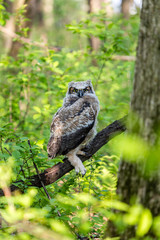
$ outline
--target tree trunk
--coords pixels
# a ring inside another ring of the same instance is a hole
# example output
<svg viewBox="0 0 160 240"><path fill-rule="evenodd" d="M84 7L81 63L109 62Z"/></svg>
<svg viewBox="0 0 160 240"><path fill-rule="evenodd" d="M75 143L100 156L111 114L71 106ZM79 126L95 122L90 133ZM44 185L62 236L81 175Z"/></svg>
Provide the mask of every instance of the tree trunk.
<svg viewBox="0 0 160 240"><path fill-rule="evenodd" d="M15 12L19 12L18 11L24 4L27 5L25 9L26 9L25 13L24 14L24 19L28 19L24 21L21 16L22 15L16 14L16 15L14 19L12 19L12 25L14 25L14 31L22 34L21 35L21 36L28 37L30 33L33 22L33 18L35 11L36 7L35 6L36 1L34 0L17 0L13 3L15 4L14 6ZM22 44L20 41L12 41L9 52L9 55L15 58L16 58L20 48L21 48ZM22 28L28 28L27 35L24 36L22 32ZM18 25L17 23L18 21Z"/></svg>
<svg viewBox="0 0 160 240"><path fill-rule="evenodd" d="M133 3L133 0L122 0L121 5L121 12L124 18L128 19L130 15L130 8Z"/></svg>
<svg viewBox="0 0 160 240"><path fill-rule="evenodd" d="M14 30L14 25L13 21L14 23L13 10L13 4L14 6L13 2L8 1L10 0L5 0L4 3L4 5L6 9L6 11L10 13L11 14L10 18L6 21L6 23L5 27L11 32L15 31ZM8 35L4 34L3 39L4 37L4 45L6 50L8 51L10 48L12 42L12 38Z"/></svg>
<svg viewBox="0 0 160 240"><path fill-rule="evenodd" d="M42 2L43 12L44 20L43 18L44 22L44 25L47 30L51 30L53 28L54 20L54 14L53 16L54 10L54 0L43 0Z"/></svg>
<svg viewBox="0 0 160 240"><path fill-rule="evenodd" d="M113 12L113 10L110 4L110 1L108 0L88 0L88 4L89 8L88 13L95 13L99 12L102 8L105 8L107 16L109 17L112 16ZM100 45L100 39L93 36L89 39L90 46L92 50L97 51L99 49Z"/></svg>
<svg viewBox="0 0 160 240"><path fill-rule="evenodd" d="M111 5L111 0L101 0L101 6L103 9L103 6L106 11L107 17L111 17L113 14L113 9Z"/></svg>
<svg viewBox="0 0 160 240"><path fill-rule="evenodd" d="M43 8L43 4L42 0L35 0L35 9L36 7L35 12L34 21L35 21L38 27L42 27L44 24L44 17Z"/></svg>
<svg viewBox="0 0 160 240"><path fill-rule="evenodd" d="M89 8L88 13L98 13L96 12L100 11L101 7L101 3L100 0L88 0L88 4ZM100 39L93 36L92 35L89 39L89 41L91 49L97 51L99 49L100 43Z"/></svg>
<svg viewBox="0 0 160 240"><path fill-rule="evenodd" d="M133 91L131 101L131 109L138 117L140 126L137 132L150 146L159 146L159 136L160 112L160 39L160 17L160 1L148 0L144 0L143 2L141 14L141 21L138 45ZM158 162L153 155L151 160L155 163L154 173L149 171L147 178L145 172L147 160L145 161L143 165L130 163L122 158L119 170L117 192L120 196L121 200L129 204L133 198L146 208L150 209L153 217L160 214L160 178ZM120 239L127 240L135 236L135 227L129 228L120 236ZM113 237L118 236L115 226L110 222L108 227L109 235ZM154 237L154 233L149 233ZM133 127L130 132L133 133Z"/></svg>

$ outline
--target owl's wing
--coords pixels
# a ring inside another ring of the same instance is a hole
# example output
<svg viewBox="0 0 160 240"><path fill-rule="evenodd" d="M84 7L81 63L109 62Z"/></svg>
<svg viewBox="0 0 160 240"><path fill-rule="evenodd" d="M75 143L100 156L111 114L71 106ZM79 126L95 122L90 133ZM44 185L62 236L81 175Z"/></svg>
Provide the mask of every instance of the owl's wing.
<svg viewBox="0 0 160 240"><path fill-rule="evenodd" d="M96 113L95 112L90 103L85 101L76 104L74 104L68 107L62 107L54 116L51 126L51 136L47 147L48 155L52 158L53 158L57 155L65 155L71 150L75 148L80 144L81 144L86 137L88 133L92 128L95 122Z"/></svg>

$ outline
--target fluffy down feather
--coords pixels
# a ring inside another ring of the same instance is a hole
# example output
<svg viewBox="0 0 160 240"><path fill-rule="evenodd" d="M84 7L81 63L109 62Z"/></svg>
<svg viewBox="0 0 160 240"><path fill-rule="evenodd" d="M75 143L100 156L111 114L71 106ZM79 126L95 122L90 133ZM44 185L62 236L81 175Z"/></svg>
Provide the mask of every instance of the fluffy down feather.
<svg viewBox="0 0 160 240"><path fill-rule="evenodd" d="M47 148L48 154L50 158L54 158L58 155L67 155L68 159L75 168L77 172L82 171L80 172L84 175L86 171L80 159L78 158L77 153L80 149L83 143L93 137L95 130L97 116L99 109L99 102L94 92L92 85L90 81L85 81L87 82L70 83L68 89L76 87L76 91L73 91L74 93L70 94L71 90L68 90L62 108L60 108L54 116L51 125L50 131L51 133ZM76 92L79 91L84 94L80 98ZM88 92L82 90L87 88L88 84L90 87Z"/></svg>

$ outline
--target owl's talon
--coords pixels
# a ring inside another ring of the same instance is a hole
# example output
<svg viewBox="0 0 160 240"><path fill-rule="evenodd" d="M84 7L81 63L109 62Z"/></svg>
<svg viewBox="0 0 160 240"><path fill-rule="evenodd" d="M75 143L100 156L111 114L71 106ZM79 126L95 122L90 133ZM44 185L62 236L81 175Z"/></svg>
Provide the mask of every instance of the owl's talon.
<svg viewBox="0 0 160 240"><path fill-rule="evenodd" d="M79 170L76 170L75 168L76 175L78 175L79 174Z"/></svg>
<svg viewBox="0 0 160 240"><path fill-rule="evenodd" d="M77 153L77 155L80 155L85 156L85 152L81 150L80 149Z"/></svg>
<svg viewBox="0 0 160 240"><path fill-rule="evenodd" d="M82 177L84 177L86 173L86 169L85 171L82 175Z"/></svg>
<svg viewBox="0 0 160 240"><path fill-rule="evenodd" d="M77 167L76 166L75 171L77 176L80 172L83 178L86 173L86 169L84 168L85 169L81 169Z"/></svg>

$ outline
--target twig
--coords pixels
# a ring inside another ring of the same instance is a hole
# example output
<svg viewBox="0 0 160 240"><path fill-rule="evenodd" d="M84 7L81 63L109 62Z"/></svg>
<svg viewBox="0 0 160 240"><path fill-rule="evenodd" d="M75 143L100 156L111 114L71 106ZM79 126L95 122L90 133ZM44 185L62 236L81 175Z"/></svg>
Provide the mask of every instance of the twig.
<svg viewBox="0 0 160 240"><path fill-rule="evenodd" d="M29 107L30 103L28 102L26 107L26 111L25 112L22 120L20 121L19 122L15 128L13 129L15 130L22 124L25 122L25 119L28 113L29 109Z"/></svg>
<svg viewBox="0 0 160 240"><path fill-rule="evenodd" d="M128 56L114 55L116 56L112 56L112 60L116 60L127 61L135 61L136 59L136 57L134 56Z"/></svg>
<svg viewBox="0 0 160 240"><path fill-rule="evenodd" d="M98 84L99 79L100 80L101 75L103 71L103 69L105 65L105 62L107 61L104 61L100 69L100 71L96 80L96 83L94 88L96 91Z"/></svg>
<svg viewBox="0 0 160 240"><path fill-rule="evenodd" d="M30 148L30 152L32 156L32 158L33 164L35 168L40 181L43 188L49 200L51 199L51 198L43 182L39 173L39 171L35 162L33 158L33 153L31 147L30 140L28 140L28 143Z"/></svg>
<svg viewBox="0 0 160 240"><path fill-rule="evenodd" d="M39 171L35 162L33 158L33 154L30 142L30 140L28 140L29 148L30 146L30 151L32 156L32 160L35 168L40 181L43 188L49 200L51 199L51 198L43 182L39 173ZM59 213L59 209L57 212L59 217L61 216L60 211Z"/></svg>
<svg viewBox="0 0 160 240"><path fill-rule="evenodd" d="M10 156L12 156L11 152L5 147L3 148L8 152Z"/></svg>
<svg viewBox="0 0 160 240"><path fill-rule="evenodd" d="M25 173L23 169L22 165L20 165L20 169L19 173L20 175L21 171L24 177L25 178L26 178L25 175Z"/></svg>

